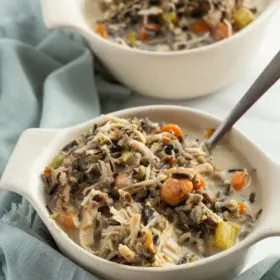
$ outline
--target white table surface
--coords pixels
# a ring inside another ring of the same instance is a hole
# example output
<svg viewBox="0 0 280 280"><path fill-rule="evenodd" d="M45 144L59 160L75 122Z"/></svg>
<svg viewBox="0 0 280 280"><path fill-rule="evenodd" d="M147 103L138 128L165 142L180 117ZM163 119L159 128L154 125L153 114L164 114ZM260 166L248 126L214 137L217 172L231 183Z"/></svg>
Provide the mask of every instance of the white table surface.
<svg viewBox="0 0 280 280"><path fill-rule="evenodd" d="M238 80L234 85L216 94L201 98L188 101L165 101L136 95L130 100L122 105L123 108L151 104L174 104L183 105L199 109L213 114L222 118L226 116L233 106L245 92L257 76L273 57L280 49L280 10L271 20L269 30L265 38L260 38L260 41L264 40L261 50L258 56L246 75ZM260 145L267 154L273 159L280 162L280 80L266 95L262 97L254 107L238 122L237 126L250 138ZM267 257L273 255L280 255L280 237L275 237L261 241L253 247L248 261L245 266L246 269ZM280 196L278 199L280 204Z"/></svg>

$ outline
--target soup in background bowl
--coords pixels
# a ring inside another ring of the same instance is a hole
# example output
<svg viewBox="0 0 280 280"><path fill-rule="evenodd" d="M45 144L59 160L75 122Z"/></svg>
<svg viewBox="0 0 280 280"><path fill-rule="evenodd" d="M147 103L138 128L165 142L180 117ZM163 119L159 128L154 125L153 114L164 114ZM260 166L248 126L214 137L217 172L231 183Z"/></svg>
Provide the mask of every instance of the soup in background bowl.
<svg viewBox="0 0 280 280"><path fill-rule="evenodd" d="M257 3L253 0L240 1L230 0L174 1L162 1L158 0L150 1L137 1L99 0L100 8L103 13L103 19L98 21L95 30L97 34L104 38L125 46L155 51L176 51L195 48L211 44L218 41L228 38L254 21L259 12L257 8Z"/></svg>

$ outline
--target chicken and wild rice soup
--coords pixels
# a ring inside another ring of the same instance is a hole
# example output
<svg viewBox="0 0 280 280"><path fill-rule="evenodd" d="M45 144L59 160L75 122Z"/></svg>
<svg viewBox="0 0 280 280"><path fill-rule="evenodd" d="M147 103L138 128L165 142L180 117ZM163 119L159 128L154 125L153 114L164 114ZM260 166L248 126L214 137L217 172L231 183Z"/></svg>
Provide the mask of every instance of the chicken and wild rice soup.
<svg viewBox="0 0 280 280"><path fill-rule="evenodd" d="M262 211L259 207L254 180L254 170L247 169L227 147L217 147L213 153L206 148L203 139L196 139L188 129L184 133L178 125L174 124L152 122L151 120L142 118L122 119L110 116L104 116L104 122L101 126L94 125L86 132L64 147L48 166L44 170L42 177L45 187L47 206L51 218L76 242L87 251L104 259L123 264L139 266L158 266L177 265L192 262L230 248L249 234ZM213 130L209 129L204 131L204 139L210 136Z"/></svg>
<svg viewBox="0 0 280 280"><path fill-rule="evenodd" d="M252 22L256 17L258 13L254 0L91 0L94 1L99 1L103 14L103 19L97 22L96 33L105 39L109 39L119 44L129 47L158 51L174 51L194 48L210 44L224 39L231 36Z"/></svg>

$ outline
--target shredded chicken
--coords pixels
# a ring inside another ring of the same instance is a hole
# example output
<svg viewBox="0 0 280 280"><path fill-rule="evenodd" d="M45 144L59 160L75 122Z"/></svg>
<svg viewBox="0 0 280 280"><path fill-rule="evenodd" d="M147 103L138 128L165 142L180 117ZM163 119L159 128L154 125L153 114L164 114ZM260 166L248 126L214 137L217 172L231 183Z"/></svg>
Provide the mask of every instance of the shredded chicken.
<svg viewBox="0 0 280 280"><path fill-rule="evenodd" d="M135 257L135 253L131 250L125 245L120 244L118 249L119 249L120 254L130 263L132 263L134 261Z"/></svg>
<svg viewBox="0 0 280 280"><path fill-rule="evenodd" d="M129 146L130 146L134 149L138 151L150 161L157 160L159 160L147 146L140 142L136 140L133 139L129 141Z"/></svg>
<svg viewBox="0 0 280 280"><path fill-rule="evenodd" d="M135 214L131 219L130 228L130 246L132 247L135 242L136 242L138 233L140 229L140 224L141 216L139 214Z"/></svg>
<svg viewBox="0 0 280 280"><path fill-rule="evenodd" d="M83 207L82 211L81 212L81 220L79 232L79 241L82 247L86 249L88 249L93 245L94 241L93 234L94 236L94 226L97 213L98 209L97 208L89 207Z"/></svg>

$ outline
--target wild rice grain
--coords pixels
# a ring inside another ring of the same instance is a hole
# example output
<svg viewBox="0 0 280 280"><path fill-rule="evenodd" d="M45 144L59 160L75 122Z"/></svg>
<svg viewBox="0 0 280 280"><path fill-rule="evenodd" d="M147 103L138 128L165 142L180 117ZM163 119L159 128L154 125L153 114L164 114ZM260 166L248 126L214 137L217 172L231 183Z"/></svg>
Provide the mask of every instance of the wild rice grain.
<svg viewBox="0 0 280 280"><path fill-rule="evenodd" d="M253 204L255 202L256 194L255 192L252 192L249 197L250 204L251 202Z"/></svg>
<svg viewBox="0 0 280 280"><path fill-rule="evenodd" d="M256 220L258 220L261 215L263 211L263 209L260 209L257 213L255 217Z"/></svg>

